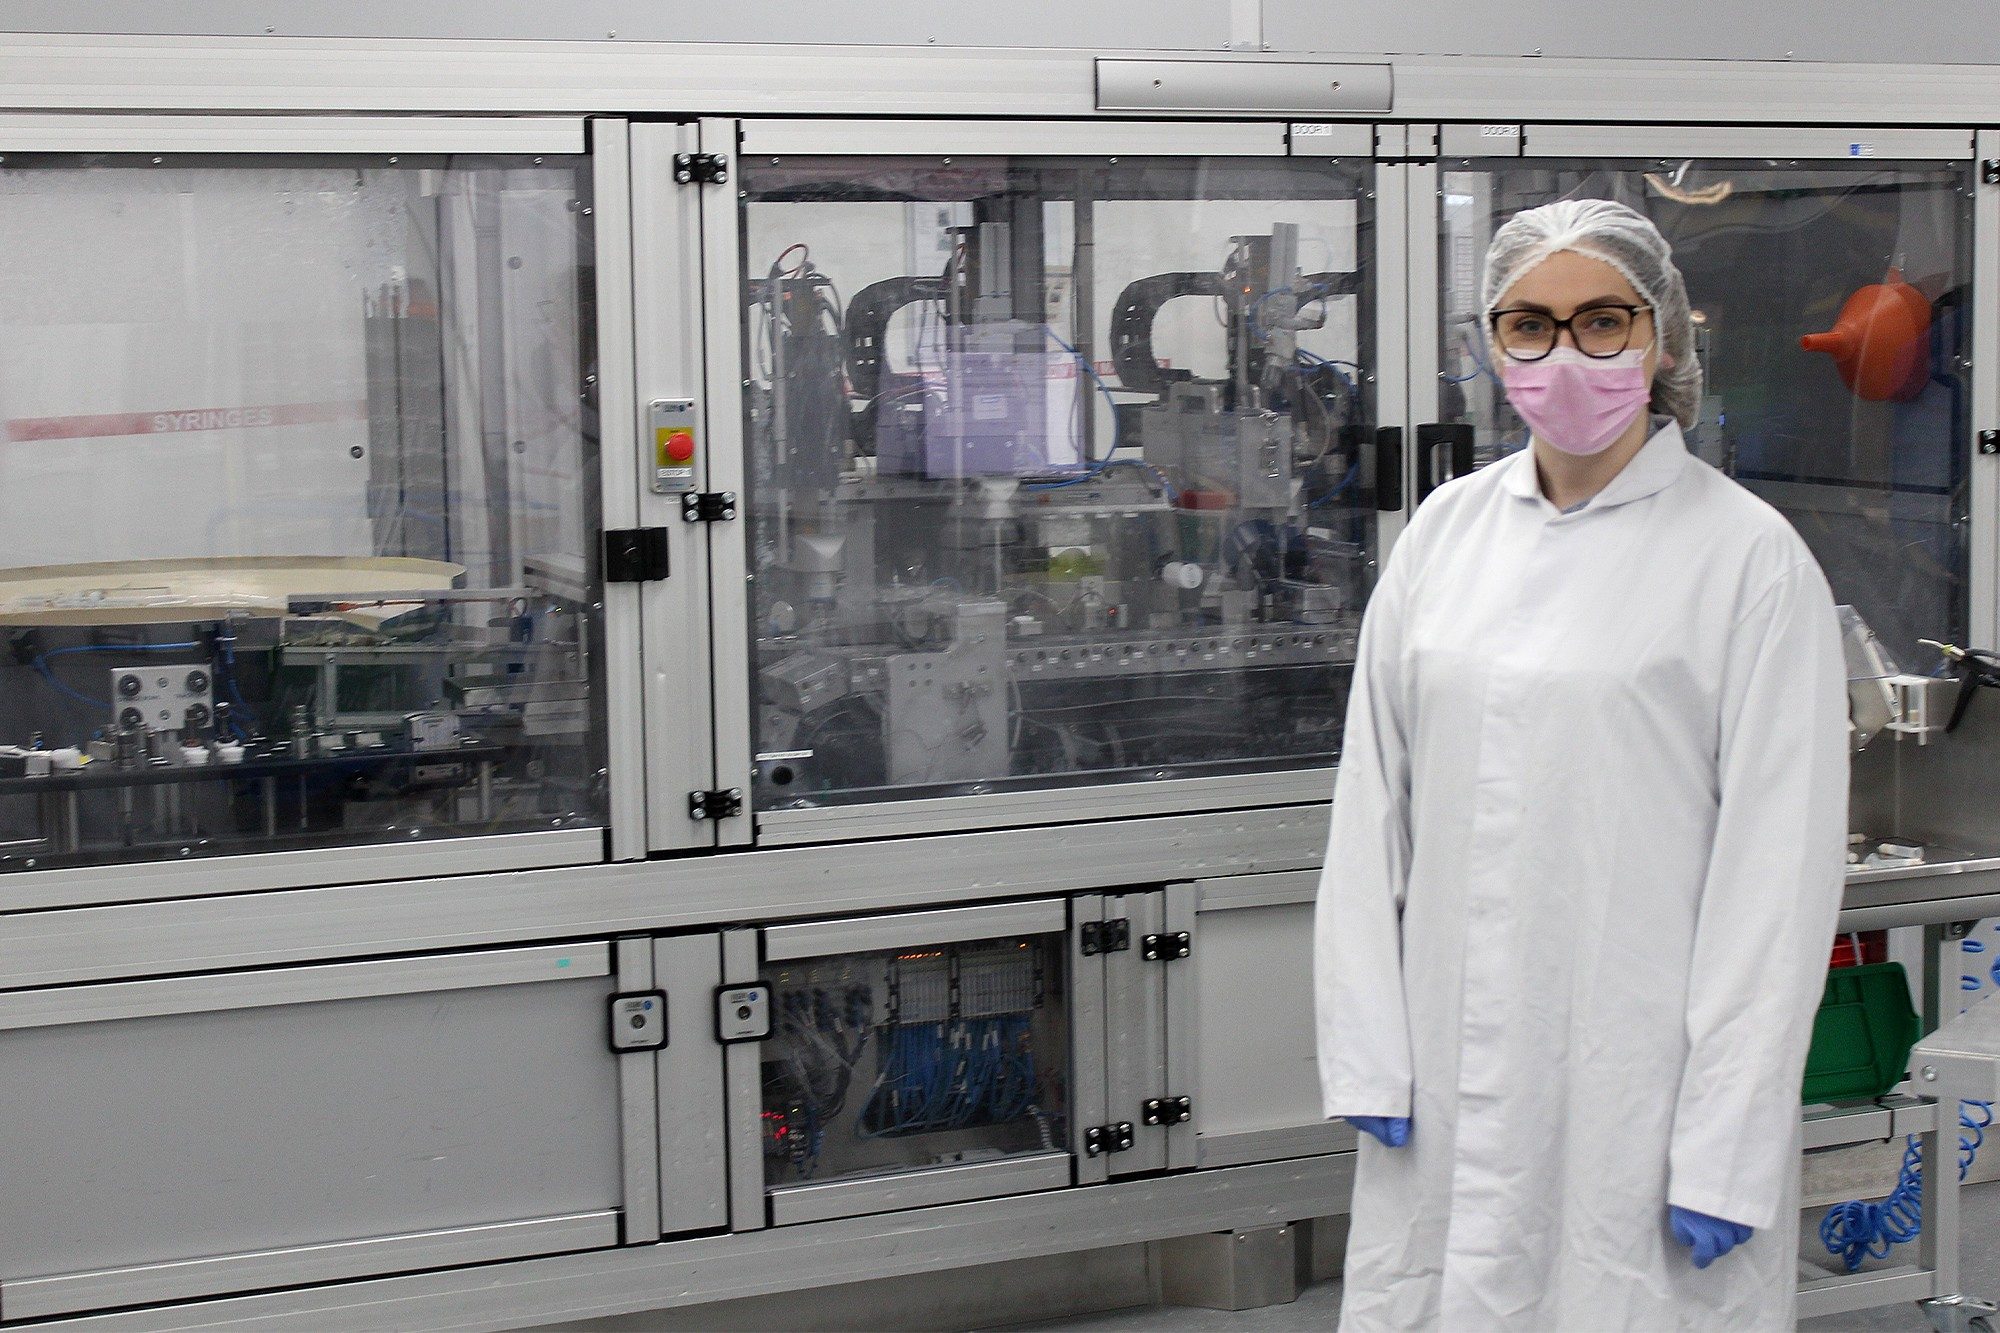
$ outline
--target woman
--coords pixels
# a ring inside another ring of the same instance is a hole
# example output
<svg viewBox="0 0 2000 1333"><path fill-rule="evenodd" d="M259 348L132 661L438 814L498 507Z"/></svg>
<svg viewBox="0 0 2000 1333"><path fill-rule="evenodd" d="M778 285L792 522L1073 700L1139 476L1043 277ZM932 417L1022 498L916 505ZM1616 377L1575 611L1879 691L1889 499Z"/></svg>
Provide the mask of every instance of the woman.
<svg viewBox="0 0 2000 1333"><path fill-rule="evenodd" d="M1624 205L1583 199L1522 212L1495 234L1485 274L1489 333L1509 398L1531 429L1531 447L1432 495L1397 542L1365 616L1316 926L1319 1051L1326 1113L1362 1127L1341 1328L1482 1330L1779 1329L1793 1326L1801 1077L1843 882L1847 777L1845 673L1835 612L1823 574L1784 517L1686 451L1701 389L1685 286L1657 229Z"/></svg>

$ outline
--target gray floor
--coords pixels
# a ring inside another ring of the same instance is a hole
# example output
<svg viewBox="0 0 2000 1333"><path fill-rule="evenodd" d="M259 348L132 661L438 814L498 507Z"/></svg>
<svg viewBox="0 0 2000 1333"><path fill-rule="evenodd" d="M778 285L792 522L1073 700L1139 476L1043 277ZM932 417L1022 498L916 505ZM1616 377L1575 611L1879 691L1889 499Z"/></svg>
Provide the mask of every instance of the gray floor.
<svg viewBox="0 0 2000 1333"><path fill-rule="evenodd" d="M1231 1333L1325 1333L1334 1327L1339 1309L1339 1282L1324 1282L1307 1289L1295 1303L1239 1313L1159 1306L1144 1307L1084 1318L1059 1320L1022 1327L1091 1333L1148 1330L1227 1330ZM1962 1197L1965 1241L1962 1247L1963 1285L1968 1293L2000 1301L2000 1246L1993 1238L2000 1229L2000 1183L1967 1186ZM1931 1325L1911 1304L1872 1311L1808 1320L1799 1326L1803 1333L1855 1333L1896 1330L1920 1333ZM1820 1213L1817 1209L1804 1217L1802 1251L1810 1256L1819 1248L1814 1233Z"/></svg>

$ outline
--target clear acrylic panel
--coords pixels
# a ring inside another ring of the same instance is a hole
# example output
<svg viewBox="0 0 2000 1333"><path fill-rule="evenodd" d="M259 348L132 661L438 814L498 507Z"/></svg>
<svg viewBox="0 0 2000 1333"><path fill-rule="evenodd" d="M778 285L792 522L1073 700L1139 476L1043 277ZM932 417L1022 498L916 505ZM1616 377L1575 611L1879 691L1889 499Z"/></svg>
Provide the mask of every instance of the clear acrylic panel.
<svg viewBox="0 0 2000 1333"><path fill-rule="evenodd" d="M782 966L773 972L774 1034L763 1045L763 1139L767 1182L773 1186L809 1183L1059 1150L1066 1144L1069 1097L1069 1014L1064 985L1065 936L1054 934L835 956Z"/></svg>
<svg viewBox="0 0 2000 1333"><path fill-rule="evenodd" d="M1375 571L1370 164L1331 160L1013 158L971 159L810 158L746 163L741 176L757 806L766 809L1326 763L1336 754L1357 622Z"/></svg>
<svg viewBox="0 0 2000 1333"><path fill-rule="evenodd" d="M1517 210L1565 198L1610 197L1649 215L1671 244L1688 286L1707 381L1701 417L1689 447L1785 513L1814 551L1840 602L1853 606L1894 657L1908 664L1935 660L1919 638L1963 642L1967 617L1970 256L1972 229L1968 163L1690 160L1595 162L1447 162L1442 173L1442 419L1473 424L1480 465L1524 447L1526 430L1500 390L1480 308L1485 250L1494 230Z"/></svg>
<svg viewBox="0 0 2000 1333"><path fill-rule="evenodd" d="M604 821L595 426L582 395L593 357L590 235L581 159L215 159L9 156L0 186L0 670L0 870L601 825Z"/></svg>

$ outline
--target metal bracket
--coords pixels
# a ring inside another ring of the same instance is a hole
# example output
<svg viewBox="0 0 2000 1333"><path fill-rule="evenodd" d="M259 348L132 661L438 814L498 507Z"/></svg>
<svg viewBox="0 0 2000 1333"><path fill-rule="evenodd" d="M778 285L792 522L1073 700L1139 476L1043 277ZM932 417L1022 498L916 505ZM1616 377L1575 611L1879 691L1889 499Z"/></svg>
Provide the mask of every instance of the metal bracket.
<svg viewBox="0 0 2000 1333"><path fill-rule="evenodd" d="M634 583L663 580L669 577L670 571L667 529L661 527L606 530L603 535L603 580L607 583Z"/></svg>
<svg viewBox="0 0 2000 1333"><path fill-rule="evenodd" d="M2000 430L1980 430L1977 437L1977 452L1982 455L1993 455L2000 454Z"/></svg>
<svg viewBox="0 0 2000 1333"><path fill-rule="evenodd" d="M1128 950L1130 946L1130 924L1128 919L1119 918L1098 922L1085 922L1081 928L1081 951L1084 956L1092 956Z"/></svg>
<svg viewBox="0 0 2000 1333"><path fill-rule="evenodd" d="M1990 1333L1994 1327L1993 1316L2000 1316L2000 1305L1959 1293L1917 1302L1919 1307L1937 1333Z"/></svg>
<svg viewBox="0 0 2000 1333"><path fill-rule="evenodd" d="M683 520L687 523L728 521L737 518L736 494L732 492L686 492L681 496Z"/></svg>
<svg viewBox="0 0 2000 1333"><path fill-rule="evenodd" d="M1134 1127L1131 1122L1118 1122L1110 1125L1087 1128L1084 1135L1085 1155L1091 1157L1130 1150L1134 1144Z"/></svg>
<svg viewBox="0 0 2000 1333"><path fill-rule="evenodd" d="M673 168L674 178L677 184L722 184L727 182L728 175L726 160L719 155L709 153L675 154Z"/></svg>
<svg viewBox="0 0 2000 1333"><path fill-rule="evenodd" d="M1187 931L1162 934L1150 934L1143 937L1141 944L1141 956L1148 961L1173 961L1188 958L1191 953L1191 936Z"/></svg>
<svg viewBox="0 0 2000 1333"><path fill-rule="evenodd" d="M694 820L717 820L737 816L743 811L743 796L740 788L689 792L689 817Z"/></svg>
<svg viewBox="0 0 2000 1333"><path fill-rule="evenodd" d="M1148 1099L1142 1105L1142 1117L1145 1124L1170 1126L1188 1122L1191 1118L1191 1099L1187 1096Z"/></svg>
<svg viewBox="0 0 2000 1333"><path fill-rule="evenodd" d="M1980 172L1981 183L1989 185L2000 184L2000 159L1985 159L1981 161Z"/></svg>

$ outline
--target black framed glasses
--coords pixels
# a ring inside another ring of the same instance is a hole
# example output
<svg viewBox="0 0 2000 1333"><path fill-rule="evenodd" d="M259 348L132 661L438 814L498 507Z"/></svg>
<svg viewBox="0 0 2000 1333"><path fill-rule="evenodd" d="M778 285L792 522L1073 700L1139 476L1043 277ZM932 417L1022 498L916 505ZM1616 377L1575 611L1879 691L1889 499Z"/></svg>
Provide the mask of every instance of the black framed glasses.
<svg viewBox="0 0 2000 1333"><path fill-rule="evenodd" d="M1578 310L1566 318L1558 319L1548 311L1525 307L1497 309L1488 314L1496 345L1512 360L1530 362L1546 358L1557 347L1562 331L1567 330L1576 349L1586 357L1605 360L1628 350L1638 316L1651 311L1651 306L1605 302Z"/></svg>

